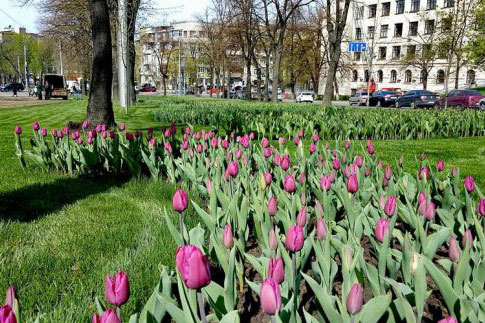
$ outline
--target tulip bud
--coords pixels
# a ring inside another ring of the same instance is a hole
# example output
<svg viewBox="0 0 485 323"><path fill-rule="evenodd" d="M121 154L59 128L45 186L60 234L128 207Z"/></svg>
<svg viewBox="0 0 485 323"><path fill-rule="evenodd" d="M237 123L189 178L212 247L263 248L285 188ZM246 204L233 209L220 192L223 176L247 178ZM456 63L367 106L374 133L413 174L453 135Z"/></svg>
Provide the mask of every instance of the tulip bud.
<svg viewBox="0 0 485 323"><path fill-rule="evenodd" d="M130 295L129 280L127 275L123 272L120 272L114 275L112 280L109 274L106 275L105 286L105 295L106 299L109 303L119 307L124 304L128 301Z"/></svg>
<svg viewBox="0 0 485 323"><path fill-rule="evenodd" d="M348 311L353 315L357 313L361 310L363 303L363 291L361 286L358 282L352 286L352 287L347 298L346 304L347 308Z"/></svg>
<svg viewBox="0 0 485 323"><path fill-rule="evenodd" d="M304 238L303 234L304 235L302 227L298 225L294 225L296 226L291 226L286 235L285 246L287 249L293 252L297 252L301 250L303 248Z"/></svg>
<svg viewBox="0 0 485 323"><path fill-rule="evenodd" d="M132 141L134 140L134 137L132 133L128 132L125 134L126 139L131 142Z"/></svg>
<svg viewBox="0 0 485 323"><path fill-rule="evenodd" d="M239 171L238 167L238 163L234 161L232 162L230 162L228 166L226 171L228 176L234 177L238 175L238 171Z"/></svg>
<svg viewBox="0 0 485 323"><path fill-rule="evenodd" d="M452 176L455 177L457 176L458 172L457 168L456 167L452 167Z"/></svg>
<svg viewBox="0 0 485 323"><path fill-rule="evenodd" d="M281 161L281 158L279 154L275 154L274 158L273 159L273 163L275 166L279 166Z"/></svg>
<svg viewBox="0 0 485 323"><path fill-rule="evenodd" d="M41 134L43 137L47 136L47 129L46 128L42 128L41 130Z"/></svg>
<svg viewBox="0 0 485 323"><path fill-rule="evenodd" d="M382 195L380 195L379 200L379 207L383 210L384 210L386 203L386 198Z"/></svg>
<svg viewBox="0 0 485 323"><path fill-rule="evenodd" d="M327 233L327 228L325 222L321 218L317 220L316 227L316 236L318 240L326 239Z"/></svg>
<svg viewBox="0 0 485 323"><path fill-rule="evenodd" d="M367 140L367 150L370 155L373 155L375 151L374 152L374 148L370 140Z"/></svg>
<svg viewBox="0 0 485 323"><path fill-rule="evenodd" d="M286 156L285 154L281 160L280 165L282 169L283 170L285 171L289 169L290 165L290 160L289 156Z"/></svg>
<svg viewBox="0 0 485 323"><path fill-rule="evenodd" d="M321 178L320 185L320 189L321 187L322 191L324 190L328 192L331 188L332 182L330 178L324 175Z"/></svg>
<svg viewBox="0 0 485 323"><path fill-rule="evenodd" d="M319 137L318 133L315 133L312 138L313 142L318 142L319 141Z"/></svg>
<svg viewBox="0 0 485 323"><path fill-rule="evenodd" d="M339 170L341 166L340 165L340 160L337 158L333 160L332 165L333 169L335 170Z"/></svg>
<svg viewBox="0 0 485 323"><path fill-rule="evenodd" d="M102 323L121 323L121 320L116 313L114 309L107 309L103 314L99 322ZM93 318L93 323L94 321L94 316Z"/></svg>
<svg viewBox="0 0 485 323"><path fill-rule="evenodd" d="M225 228L224 228L222 241L224 246L228 249L230 249L233 247L234 243L234 242L231 225L230 224L226 224Z"/></svg>
<svg viewBox="0 0 485 323"><path fill-rule="evenodd" d="M330 147L329 143L327 141L325 144L325 148L328 150Z"/></svg>
<svg viewBox="0 0 485 323"><path fill-rule="evenodd" d="M295 136L294 139L294 143L295 145L299 145L300 141L299 137L297 136Z"/></svg>
<svg viewBox="0 0 485 323"><path fill-rule="evenodd" d="M389 165L387 167L386 165L385 174L385 178L388 180L390 180L392 176L392 171Z"/></svg>
<svg viewBox="0 0 485 323"><path fill-rule="evenodd" d="M454 262L455 262L459 261L460 257L460 252L457 241L455 237L456 236L452 236L449 241L449 258Z"/></svg>
<svg viewBox="0 0 485 323"><path fill-rule="evenodd" d="M92 321L92 323L100 323L100 319L96 312L93 314Z"/></svg>
<svg viewBox="0 0 485 323"><path fill-rule="evenodd" d="M439 172L443 171L444 167L444 163L441 159L440 162L439 160L436 167L438 172Z"/></svg>
<svg viewBox="0 0 485 323"><path fill-rule="evenodd" d="M437 322L440 323L458 323L458 320L453 317L449 316L450 317L447 317Z"/></svg>
<svg viewBox="0 0 485 323"><path fill-rule="evenodd" d="M271 157L272 153L271 149L267 148L265 148L263 152L264 157L267 158Z"/></svg>
<svg viewBox="0 0 485 323"><path fill-rule="evenodd" d="M473 177L469 176L465 178L465 185L464 183L465 188L467 191L469 193L473 192L475 188L475 183Z"/></svg>
<svg viewBox="0 0 485 323"><path fill-rule="evenodd" d="M83 121L82 127L83 129L87 129L89 126L90 125L90 121L86 119L86 120ZM122 125L123 127L122 131L123 129L124 131L124 124L121 124L120 128L120 130Z"/></svg>
<svg viewBox="0 0 485 323"><path fill-rule="evenodd" d="M284 270L283 261L281 257L276 259L272 257L269 262L268 267L268 278L272 278L277 284L281 284L283 282L284 278Z"/></svg>
<svg viewBox="0 0 485 323"><path fill-rule="evenodd" d="M263 138L261 142L263 148L268 148L269 144L269 140L267 138Z"/></svg>
<svg viewBox="0 0 485 323"><path fill-rule="evenodd" d="M371 170L368 168L366 168L365 171L365 175L366 177L370 176Z"/></svg>
<svg viewBox="0 0 485 323"><path fill-rule="evenodd" d="M93 144L94 140L93 137L89 136L88 139L88 144L91 144L89 145Z"/></svg>
<svg viewBox="0 0 485 323"><path fill-rule="evenodd" d="M477 209L477 213L481 216L485 216L485 199L481 199L478 204Z"/></svg>
<svg viewBox="0 0 485 323"><path fill-rule="evenodd" d="M238 161L241 157L242 155L242 153L241 148L240 150L239 148L236 150L235 157Z"/></svg>
<svg viewBox="0 0 485 323"><path fill-rule="evenodd" d="M284 145L286 143L286 139L284 137L280 137L279 139L279 143L282 145Z"/></svg>
<svg viewBox="0 0 485 323"><path fill-rule="evenodd" d="M271 173L267 172L264 174L264 178L266 186L269 186L272 182L272 177Z"/></svg>
<svg viewBox="0 0 485 323"><path fill-rule="evenodd" d="M349 247L345 247L343 253L343 261L342 259L343 264L342 264L344 269L348 271L350 271L351 268L350 268L353 261L352 255L352 251Z"/></svg>
<svg viewBox="0 0 485 323"><path fill-rule="evenodd" d="M181 189L180 189L175 192L175 193L173 197L173 210L180 213L184 212L187 207L188 203L187 198L187 193L185 192Z"/></svg>
<svg viewBox="0 0 485 323"><path fill-rule="evenodd" d="M311 154L315 153L316 149L315 143L314 145L313 143L309 146L309 150L310 154Z"/></svg>
<svg viewBox="0 0 485 323"><path fill-rule="evenodd" d="M395 214L396 208L396 197L394 196L389 196L386 201L384 208L384 213L390 217L391 217Z"/></svg>
<svg viewBox="0 0 485 323"><path fill-rule="evenodd" d="M13 309L16 298L15 294L15 290L13 286L10 286L7 291L5 299L5 305L10 305Z"/></svg>
<svg viewBox="0 0 485 323"><path fill-rule="evenodd" d="M420 156L421 161L424 161L426 157L424 152L422 152Z"/></svg>
<svg viewBox="0 0 485 323"><path fill-rule="evenodd" d="M315 209L317 212L317 214L322 215L323 215L323 208L320 202L316 199L315 202Z"/></svg>
<svg viewBox="0 0 485 323"><path fill-rule="evenodd" d="M468 229L463 236L462 241L462 248L465 248L467 243L471 249L473 246L473 237L470 229Z"/></svg>
<svg viewBox="0 0 485 323"><path fill-rule="evenodd" d="M426 201L427 199L426 193L422 192L421 191L418 195L418 204L420 205L422 201Z"/></svg>
<svg viewBox="0 0 485 323"><path fill-rule="evenodd" d="M298 133L298 137L303 138L304 136L304 130L302 129L300 129Z"/></svg>
<svg viewBox="0 0 485 323"><path fill-rule="evenodd" d="M198 247L191 245L177 247L176 256L176 266L187 288L192 289L200 289L210 284L211 280L211 275L207 258L205 256Z"/></svg>
<svg viewBox="0 0 485 323"><path fill-rule="evenodd" d="M303 185L305 183L306 179L306 175L303 171L303 173L301 173L299 180L300 184Z"/></svg>
<svg viewBox="0 0 485 323"><path fill-rule="evenodd" d="M385 237L385 235L390 233L389 222L389 220L387 219L379 219L376 224L375 233L376 239L380 242L382 243L384 241Z"/></svg>
<svg viewBox="0 0 485 323"><path fill-rule="evenodd" d="M0 322L3 323L17 323L17 318L16 320L15 314L11 306L7 304L8 305L2 306L0 306Z"/></svg>
<svg viewBox="0 0 485 323"><path fill-rule="evenodd" d="M419 260L419 255L415 252L413 252L410 261L410 272L413 276L418 267L420 259Z"/></svg>
<svg viewBox="0 0 485 323"><path fill-rule="evenodd" d="M297 217L297 223L300 227L304 227L306 224L306 209L304 206L299 212L298 216Z"/></svg>
<svg viewBox="0 0 485 323"><path fill-rule="evenodd" d="M285 191L289 193L293 193L295 191L296 187L295 181L293 176L289 174L287 175L286 175L284 179L284 183L283 183Z"/></svg>
<svg viewBox="0 0 485 323"><path fill-rule="evenodd" d="M40 126L38 122L36 120L33 124L33 129L34 131L38 131L40 128Z"/></svg>
<svg viewBox="0 0 485 323"><path fill-rule="evenodd" d="M349 193L356 193L358 190L359 185L358 180L356 175L352 175L348 178L347 183L347 189Z"/></svg>
<svg viewBox="0 0 485 323"><path fill-rule="evenodd" d="M281 306L281 295L280 291L279 286L272 278L268 278L262 283L260 290L260 296L261 306L264 312L269 315L277 314Z"/></svg>
<svg viewBox="0 0 485 323"><path fill-rule="evenodd" d="M432 202L431 202L426 205L425 215L424 213L425 218L429 221L433 220L435 216L435 204Z"/></svg>
<svg viewBox="0 0 485 323"><path fill-rule="evenodd" d="M363 160L361 156L359 155L357 155L355 159L355 164L360 168L361 168L363 164Z"/></svg>
<svg viewBox="0 0 485 323"><path fill-rule="evenodd" d="M349 165L346 165L344 172L345 177L347 177L347 178L351 176L352 174L350 170L350 169Z"/></svg>
<svg viewBox="0 0 485 323"><path fill-rule="evenodd" d="M271 228L270 233L269 231L269 236L268 240L269 248L273 250L276 250L278 246L278 239L274 230L274 228Z"/></svg>
<svg viewBox="0 0 485 323"><path fill-rule="evenodd" d="M58 137L57 136L57 130L56 129L52 129L51 133L54 138ZM89 136L89 138L92 138L92 136Z"/></svg>
<svg viewBox="0 0 485 323"><path fill-rule="evenodd" d="M271 216L275 216L277 212L277 200L275 196L272 196L269 201L267 206L268 214Z"/></svg>

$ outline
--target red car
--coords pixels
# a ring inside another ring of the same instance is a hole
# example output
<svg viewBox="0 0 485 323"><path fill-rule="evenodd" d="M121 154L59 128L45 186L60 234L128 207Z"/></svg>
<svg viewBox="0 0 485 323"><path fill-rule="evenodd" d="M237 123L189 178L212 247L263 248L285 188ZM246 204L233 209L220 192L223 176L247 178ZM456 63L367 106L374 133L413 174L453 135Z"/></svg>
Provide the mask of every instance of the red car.
<svg viewBox="0 0 485 323"><path fill-rule="evenodd" d="M140 88L140 92L155 92L157 91L156 87L155 87L150 84L145 84Z"/></svg>
<svg viewBox="0 0 485 323"><path fill-rule="evenodd" d="M479 91L473 90L453 90L448 93L449 96L438 99L435 103L435 108L444 108L446 98L448 101L448 107L463 108L479 108L480 101L485 98Z"/></svg>

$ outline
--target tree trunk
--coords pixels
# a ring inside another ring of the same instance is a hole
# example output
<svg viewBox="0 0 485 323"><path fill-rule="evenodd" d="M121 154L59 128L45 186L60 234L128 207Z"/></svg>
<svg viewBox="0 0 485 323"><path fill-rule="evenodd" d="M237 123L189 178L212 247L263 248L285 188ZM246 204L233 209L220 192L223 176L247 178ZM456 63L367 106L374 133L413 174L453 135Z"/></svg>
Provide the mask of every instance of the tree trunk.
<svg viewBox="0 0 485 323"><path fill-rule="evenodd" d="M459 87L459 74L461 66L461 60L457 57L456 67L455 76L455 89L458 89Z"/></svg>
<svg viewBox="0 0 485 323"><path fill-rule="evenodd" d="M323 105L331 105L332 100L334 95L334 83L336 78L336 74L339 61L341 52L341 47L339 45L334 47L331 55L331 59L329 63L326 82L324 95L323 100Z"/></svg>
<svg viewBox="0 0 485 323"><path fill-rule="evenodd" d="M166 80L166 76L164 75L162 75L163 92L163 95L166 96L167 96Z"/></svg>
<svg viewBox="0 0 485 323"><path fill-rule="evenodd" d="M278 94L279 80L280 64L281 60L282 48L282 44L280 47L279 43L277 47L275 50L274 55L273 74L272 95L272 102L278 102L278 97L277 99Z"/></svg>
<svg viewBox="0 0 485 323"><path fill-rule="evenodd" d="M445 109L449 108L448 107L448 101L449 83L449 77L451 69L452 59L451 53L450 55L449 53L447 64L445 75Z"/></svg>
<svg viewBox="0 0 485 323"><path fill-rule="evenodd" d="M88 105L87 110L87 116L92 125L102 124L113 125L115 122L111 98L112 72L112 49L109 12L107 2L107 0L88 0L91 20L92 41L93 45L92 70Z"/></svg>
<svg viewBox="0 0 485 323"><path fill-rule="evenodd" d="M112 82L112 100L119 100L119 92L118 73L118 65L117 54L118 56L117 50L117 46L113 46L112 51L112 71L113 75Z"/></svg>
<svg viewBox="0 0 485 323"><path fill-rule="evenodd" d="M136 57L135 38L135 34L136 20L141 0L131 0L127 2L128 7L127 8L128 15L127 16L127 31L128 35L127 52L127 79L128 91L129 97L131 101L131 105L136 104L137 100L135 89L135 73Z"/></svg>
<svg viewBox="0 0 485 323"><path fill-rule="evenodd" d="M251 100L251 91L252 87L251 76L251 69L252 63L251 65L252 55L248 54L246 60L246 67L247 71L246 80L246 90L245 94L246 100Z"/></svg>
<svg viewBox="0 0 485 323"><path fill-rule="evenodd" d="M264 94L264 100L266 103L269 99L269 87L270 69L270 59L269 55L266 56L265 69L265 75Z"/></svg>
<svg viewBox="0 0 485 323"><path fill-rule="evenodd" d="M261 90L262 80L262 72L260 66L258 66L257 69L257 98L260 102L262 99L262 94Z"/></svg>

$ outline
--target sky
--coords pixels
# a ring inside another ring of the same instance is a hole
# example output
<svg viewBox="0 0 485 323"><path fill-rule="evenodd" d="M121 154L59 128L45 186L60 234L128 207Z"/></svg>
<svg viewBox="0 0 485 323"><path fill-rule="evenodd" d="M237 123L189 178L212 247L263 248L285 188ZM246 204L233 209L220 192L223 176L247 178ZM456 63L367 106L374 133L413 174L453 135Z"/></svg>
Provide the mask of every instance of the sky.
<svg viewBox="0 0 485 323"><path fill-rule="evenodd" d="M27 32L37 32L39 29L37 25L38 16L38 12L35 5L30 4L21 8L18 4L20 0L0 0L0 30L10 25L17 28L19 24L27 28ZM177 9L181 12L173 13L168 16L169 21L193 20L196 14L203 12L210 0L152 0L157 8L164 8L176 6L183 6L183 9ZM152 23L155 24L162 20L155 17ZM14 19L10 18L2 12L3 10Z"/></svg>

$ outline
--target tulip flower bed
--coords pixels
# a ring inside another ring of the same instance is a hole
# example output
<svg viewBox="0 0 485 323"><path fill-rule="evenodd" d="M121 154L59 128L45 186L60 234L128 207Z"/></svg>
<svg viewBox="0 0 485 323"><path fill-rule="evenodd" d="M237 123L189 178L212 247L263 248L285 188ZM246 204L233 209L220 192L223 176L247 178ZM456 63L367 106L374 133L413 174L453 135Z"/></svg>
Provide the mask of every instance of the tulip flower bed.
<svg viewBox="0 0 485 323"><path fill-rule="evenodd" d="M310 133L317 129L322 137L329 139L412 139L442 137L458 137L481 136L485 135L485 113L481 111L435 110L400 110L392 109L327 107L323 108L317 105L285 104L219 100L169 98L163 100L159 103L162 107L155 112L155 120L163 123L192 124L212 126L219 131L243 133L255 132L258 138L266 137L275 138L282 136L290 137L300 129Z"/></svg>
<svg viewBox="0 0 485 323"><path fill-rule="evenodd" d="M290 157L284 136L273 147L267 138L256 140L254 135L219 137L211 132L194 132L192 128L183 129L181 137L177 135L175 126L165 129L163 138L158 141L150 133L147 137L126 132L122 127L115 132L98 125L95 130L72 131L66 128L48 136L39 124L34 124L33 149L28 152L21 147L21 128L15 128L17 153L23 166L26 158L49 170L90 173L105 172L130 172L136 176L146 174L157 180L164 177L182 188L173 195L173 210L178 213L178 220L165 210L160 211L178 248L174 256L176 268L163 267L160 281L142 311L132 316L129 322L158 322L170 318L177 322L225 322L245 320L284 322L420 322L480 322L485 320L484 300L485 268L483 260L485 238L482 219L485 215L485 198L472 177L461 178L458 168L446 173L443 160L432 166L423 153L417 161L397 160L393 171L375 156L375 149L369 140L363 150L346 141L331 147L316 133L305 134L303 129L291 135L297 151ZM122 272L106 279L105 297L108 304L96 298L93 322L117 322L129 295L128 277ZM185 226L184 215L189 204L193 206L202 224L190 229ZM405 172L403 164L416 162L414 172ZM302 141L311 141L307 152ZM10 312L8 303L3 309Z"/></svg>

